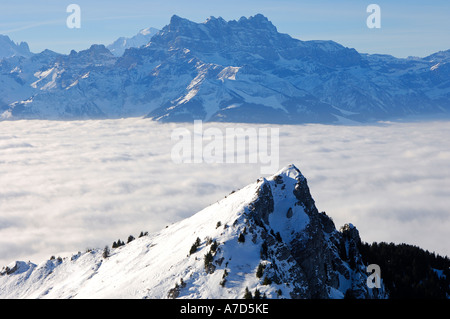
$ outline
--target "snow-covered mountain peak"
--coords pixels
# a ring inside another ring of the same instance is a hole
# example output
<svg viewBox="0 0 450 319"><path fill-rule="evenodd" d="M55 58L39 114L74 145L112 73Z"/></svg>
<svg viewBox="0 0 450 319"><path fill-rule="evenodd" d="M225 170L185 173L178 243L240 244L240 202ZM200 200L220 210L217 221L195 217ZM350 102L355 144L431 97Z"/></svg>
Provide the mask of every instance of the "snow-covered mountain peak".
<svg viewBox="0 0 450 319"><path fill-rule="evenodd" d="M149 35L153 33L153 35L156 29L151 27L149 27L147 28L141 29L138 34L140 34L145 36Z"/></svg>
<svg viewBox="0 0 450 319"><path fill-rule="evenodd" d="M173 28L185 27L197 25L198 24L194 22L175 14L171 17L169 25L167 27L171 30L173 30Z"/></svg>
<svg viewBox="0 0 450 319"><path fill-rule="evenodd" d="M82 50L78 52L74 50L71 50L70 54L68 56L69 59L89 59L88 62L92 62L103 59L110 59L115 57L113 55L104 45L100 44L92 44L88 49Z"/></svg>
<svg viewBox="0 0 450 319"><path fill-rule="evenodd" d="M196 23L173 14L169 24L163 28L161 33L153 40L160 44L167 43L197 51L202 51L206 49L208 51L227 48L232 51L234 47L245 45L249 45L248 41L260 45L269 46L273 44L275 40L270 40L271 38L284 37L284 35L278 34L276 28L267 18L260 14L248 18L242 17L238 21L234 20L226 21L222 18L209 17L204 23Z"/></svg>
<svg viewBox="0 0 450 319"><path fill-rule="evenodd" d="M209 16L204 23L196 23L175 14L171 17L169 25L168 24L167 28L173 31L175 27L192 27L204 25L212 25L216 26L220 25L223 27L236 27L252 29L266 29L266 31L276 32L278 30L276 28L268 18L261 14L257 14L253 16L248 17L242 16L240 19L227 21L220 17Z"/></svg>
<svg viewBox="0 0 450 319"><path fill-rule="evenodd" d="M253 16L248 17L250 18L242 17L241 17L238 22L243 26L245 27L249 27L257 29L263 29L272 32L277 32L276 28L268 18L261 14L257 14Z"/></svg>
<svg viewBox="0 0 450 319"><path fill-rule="evenodd" d="M93 44L88 49L77 52L73 50L71 52L66 58L61 58L61 60L65 65L69 64L74 69L78 69L84 67L94 67L94 66L111 64L115 63L116 59L112 53L102 44Z"/></svg>
<svg viewBox="0 0 450 319"><path fill-rule="evenodd" d="M85 50L79 52L79 54L84 54L101 55L105 55L110 57L114 56L111 53L104 45L100 44L92 44L89 49Z"/></svg>
<svg viewBox="0 0 450 319"><path fill-rule="evenodd" d="M220 16L216 18L217 17L211 16L209 18L208 17L204 23L205 24L211 23L215 23L226 24L227 22Z"/></svg>
<svg viewBox="0 0 450 319"><path fill-rule="evenodd" d="M15 56L29 57L33 54L30 52L28 44L25 42L17 43L17 44L12 41L7 35L1 35L0 33L0 59Z"/></svg>
<svg viewBox="0 0 450 319"><path fill-rule="evenodd" d="M275 178L277 176L284 176L289 177L294 179L298 179L299 176L303 176L298 168L293 164L289 164L281 169L271 177L271 179Z"/></svg>
<svg viewBox="0 0 450 319"><path fill-rule="evenodd" d="M149 43L151 39L159 30L153 27L149 27L140 30L137 34L132 37L121 37L116 40L112 43L107 46L108 50L117 57L122 56L127 49L134 48L138 48L145 45Z"/></svg>
<svg viewBox="0 0 450 319"><path fill-rule="evenodd" d="M168 226L159 232L143 236L110 249L96 249L78 253L66 258L52 258L37 265L29 262L14 262L0 270L0 298L238 298L242 298L247 290L253 294L260 293L270 298L342 298L349 290L355 297L366 298L384 297L384 290L372 291L366 287L367 274L358 249L359 234L352 225L353 236L345 236L335 228L331 219L324 213L318 212L307 188L306 180L294 165L289 165L267 179L262 178L229 195L188 218Z"/></svg>

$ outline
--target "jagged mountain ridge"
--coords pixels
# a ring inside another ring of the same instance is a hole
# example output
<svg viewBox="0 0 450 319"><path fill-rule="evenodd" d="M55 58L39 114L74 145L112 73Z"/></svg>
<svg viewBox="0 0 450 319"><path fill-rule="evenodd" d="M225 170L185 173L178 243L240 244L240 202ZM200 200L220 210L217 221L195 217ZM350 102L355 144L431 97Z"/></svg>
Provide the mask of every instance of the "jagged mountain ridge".
<svg viewBox="0 0 450 319"><path fill-rule="evenodd" d="M5 35L0 35L0 59L5 58L16 56L30 57L32 54L29 49L27 42L15 43L7 36Z"/></svg>
<svg viewBox="0 0 450 319"><path fill-rule="evenodd" d="M306 179L294 165L289 165L267 179L263 178L229 195L199 212L191 217L171 225L157 233L141 237L123 246L112 249L106 259L101 248L74 255L70 258L50 259L38 265L28 262L16 262L0 271L0 298L242 298L247 287L253 294L257 290L269 298L342 298L350 292L358 298L386 298L384 288L370 290L365 283L368 275L358 250L359 236L357 229L351 224L346 225L341 231L337 231L332 220L324 213L319 213L309 191Z"/></svg>
<svg viewBox="0 0 450 319"><path fill-rule="evenodd" d="M203 23L196 23L176 16L172 17L169 24L153 36L147 45L128 49L119 57L106 53L106 46L93 45L90 49L65 55L50 54L46 51L28 58L14 57L0 61L0 110L3 119L41 118L48 119L111 118L134 116L145 116L159 121L176 122L193 120L270 123L331 123L351 121L362 122L413 115L448 113L450 106L450 67L447 50L424 58L401 59L386 55L363 54L332 41L302 41L278 32L275 26L262 14L229 21L212 17Z"/></svg>

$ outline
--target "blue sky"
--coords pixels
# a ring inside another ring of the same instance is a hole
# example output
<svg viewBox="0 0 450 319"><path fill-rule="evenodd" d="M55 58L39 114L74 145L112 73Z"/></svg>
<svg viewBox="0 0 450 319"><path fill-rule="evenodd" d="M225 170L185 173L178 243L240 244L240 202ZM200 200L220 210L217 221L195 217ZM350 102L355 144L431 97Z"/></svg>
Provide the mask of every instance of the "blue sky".
<svg viewBox="0 0 450 319"><path fill-rule="evenodd" d="M391 54L398 57L415 56L425 56L438 51L450 49L450 1L446 0L421 1L415 0L370 0L366 1L358 0L283 0L279 1L269 0L186 1L176 0L120 0L90 0L0 0L0 34L6 34L16 42L27 41L32 52L39 52L47 48L62 53L69 53L71 49L78 51L88 48L92 43L108 44L121 36L132 36L142 29L148 27L161 28L167 24L173 14L198 22L204 22L208 16L222 17L226 20L232 20L261 13L268 17L281 33L285 33L302 40L322 39L335 41L364 53L374 53ZM70 3L78 4L81 9L81 29L68 29L65 21L69 15L65 10ZM381 7L381 29L369 29L366 24L366 20L369 15L366 11L367 6L373 2Z"/></svg>

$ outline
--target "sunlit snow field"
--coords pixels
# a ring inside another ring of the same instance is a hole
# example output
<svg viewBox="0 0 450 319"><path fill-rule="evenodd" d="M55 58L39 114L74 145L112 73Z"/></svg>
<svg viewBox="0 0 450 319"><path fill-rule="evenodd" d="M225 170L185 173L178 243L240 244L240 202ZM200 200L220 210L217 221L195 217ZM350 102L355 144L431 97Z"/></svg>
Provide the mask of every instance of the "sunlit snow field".
<svg viewBox="0 0 450 319"><path fill-rule="evenodd" d="M261 164L177 164L172 161L171 150L175 143L171 139L171 134L176 127L192 128L187 124L162 124L143 119L131 119L88 121L24 121L0 122L0 267L16 260L23 260L38 263L53 256L70 254L90 248L101 248L119 239L126 241L129 235L138 236L141 231L153 232L191 215L235 190L243 187L261 177ZM359 229L363 242L382 241L413 244L436 253L450 255L448 240L450 233L450 121L435 121L419 123L385 123L363 126L304 125L298 126L277 126L280 130L279 167L294 163L306 177L318 209L332 217L337 228L350 221ZM233 124L203 123L204 128L215 127L223 131ZM245 128L276 127L268 125L255 125L245 124Z"/></svg>

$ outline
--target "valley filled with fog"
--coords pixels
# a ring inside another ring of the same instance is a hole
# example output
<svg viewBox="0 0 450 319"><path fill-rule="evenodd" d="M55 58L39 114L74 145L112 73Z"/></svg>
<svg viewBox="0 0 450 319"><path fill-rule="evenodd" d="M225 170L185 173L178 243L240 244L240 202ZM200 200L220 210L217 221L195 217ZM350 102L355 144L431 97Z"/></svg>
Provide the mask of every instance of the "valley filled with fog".
<svg viewBox="0 0 450 319"><path fill-rule="evenodd" d="M54 256L110 245L117 239L125 240L130 234L136 237L142 231L154 232L191 215L262 176L260 163L174 163L170 153L176 143L171 138L172 132L179 127L192 130L192 124L162 124L146 119L130 118L114 120L64 121L0 121L0 267L16 260L30 260L37 263ZM242 128L279 128L279 168L291 163L297 166L306 177L317 208L332 217L337 228L346 223L352 223L359 229L362 240L367 242L378 241L412 244L440 254L450 255L447 239L450 227L450 121L428 121L405 123L382 123L370 125L341 126L312 124L308 125L272 125L242 124ZM213 128L222 132L239 124L219 123L203 123L203 129Z"/></svg>

